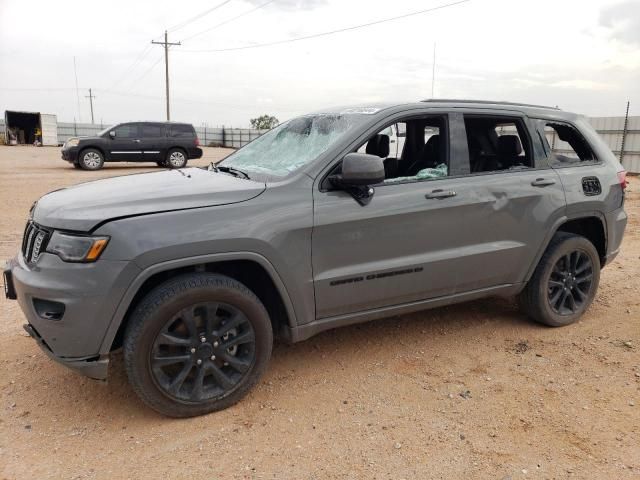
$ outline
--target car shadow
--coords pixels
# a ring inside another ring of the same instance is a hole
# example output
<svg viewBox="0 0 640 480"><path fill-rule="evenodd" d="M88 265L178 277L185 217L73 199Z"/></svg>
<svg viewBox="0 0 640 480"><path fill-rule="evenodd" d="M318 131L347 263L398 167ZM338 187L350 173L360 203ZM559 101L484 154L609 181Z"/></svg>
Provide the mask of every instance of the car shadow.
<svg viewBox="0 0 640 480"><path fill-rule="evenodd" d="M303 342L292 344L277 341L274 346L271 362L265 375L260 384L247 398L268 396L276 404L278 392L295 390L295 382L305 381L304 377L316 376L327 370L327 357L344 368L357 370L361 367L353 359L356 354L359 359L384 363L406 353L407 348L414 348L418 345L428 353L430 348L443 350L443 342L451 343L457 335L476 328L481 333L483 329L510 328L544 328L527 319L518 309L514 299L489 298L456 305L438 308L325 331ZM108 382L98 382L81 377L65 370L65 389L56 391L57 395L64 397L57 404L71 402L76 408L81 401L85 408L99 411L105 409L101 414L131 422L132 416L140 421L167 419L144 405L127 381L121 350L112 354ZM447 345L449 354L465 356L467 352L463 349L458 352ZM247 408L245 399L228 411L237 408ZM109 409L110 404L119 404L118 410ZM72 417L76 414L75 410L67 413ZM260 388L265 385L270 385L269 390ZM52 395L49 390L41 395ZM31 395L39 395L33 390Z"/></svg>

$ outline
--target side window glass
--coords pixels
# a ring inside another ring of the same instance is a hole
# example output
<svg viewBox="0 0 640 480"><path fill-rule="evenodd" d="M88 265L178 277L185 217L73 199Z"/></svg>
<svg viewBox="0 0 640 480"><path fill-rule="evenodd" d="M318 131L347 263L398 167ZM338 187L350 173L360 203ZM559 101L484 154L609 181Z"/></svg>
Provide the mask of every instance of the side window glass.
<svg viewBox="0 0 640 480"><path fill-rule="evenodd" d="M163 129L162 125L150 124L143 124L141 127L141 136L148 138L155 138L163 136Z"/></svg>
<svg viewBox="0 0 640 480"><path fill-rule="evenodd" d="M116 127L115 132L116 134L116 138L136 138L138 135L138 128L137 124L127 124Z"/></svg>
<svg viewBox="0 0 640 480"><path fill-rule="evenodd" d="M577 164L584 162L596 161L597 159L591 148L584 138L575 128L568 124L553 122L541 121L544 134L544 138L546 142L545 148L551 153L550 159L552 163L556 165Z"/></svg>
<svg viewBox="0 0 640 480"><path fill-rule="evenodd" d="M170 135L171 137L188 138L192 138L196 135L193 129L190 125L171 125Z"/></svg>
<svg viewBox="0 0 640 480"><path fill-rule="evenodd" d="M528 168L534 168L530 142L525 125L522 120L518 118L471 115L465 117L465 126L469 153L470 169L471 173L478 173Z"/></svg>
<svg viewBox="0 0 640 480"><path fill-rule="evenodd" d="M384 184L390 184L424 180L440 178L448 176L448 142L445 134L446 116L435 116L402 121L385 128L371 137L358 148L357 152L376 155L383 159L385 171L385 179Z"/></svg>

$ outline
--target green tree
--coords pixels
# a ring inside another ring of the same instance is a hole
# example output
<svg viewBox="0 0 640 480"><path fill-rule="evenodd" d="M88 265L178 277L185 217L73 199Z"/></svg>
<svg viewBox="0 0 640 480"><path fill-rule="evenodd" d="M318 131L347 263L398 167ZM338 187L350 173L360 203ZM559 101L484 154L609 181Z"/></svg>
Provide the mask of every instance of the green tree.
<svg viewBox="0 0 640 480"><path fill-rule="evenodd" d="M260 116L256 118L250 119L250 123L252 128L259 129L271 129L279 124L279 120L274 116L266 115L266 114Z"/></svg>

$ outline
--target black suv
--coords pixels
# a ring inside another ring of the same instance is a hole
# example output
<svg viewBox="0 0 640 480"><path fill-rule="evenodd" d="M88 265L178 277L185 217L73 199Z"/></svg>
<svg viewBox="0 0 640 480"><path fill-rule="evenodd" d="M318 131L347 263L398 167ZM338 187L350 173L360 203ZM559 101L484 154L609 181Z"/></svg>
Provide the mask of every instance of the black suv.
<svg viewBox="0 0 640 480"><path fill-rule="evenodd" d="M89 170L97 170L102 168L105 161L154 162L159 166L169 168L181 168L186 166L188 159L196 159L202 157L202 151L199 147L199 141L194 128L191 124L167 122L136 122L119 124L106 128L93 137L73 137L67 140L62 149L62 159L72 163L74 167Z"/></svg>

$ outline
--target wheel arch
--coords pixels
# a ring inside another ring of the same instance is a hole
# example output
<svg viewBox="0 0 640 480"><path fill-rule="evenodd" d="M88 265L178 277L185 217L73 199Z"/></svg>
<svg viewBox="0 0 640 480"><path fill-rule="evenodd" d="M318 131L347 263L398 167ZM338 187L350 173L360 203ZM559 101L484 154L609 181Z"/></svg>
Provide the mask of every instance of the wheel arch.
<svg viewBox="0 0 640 480"><path fill-rule="evenodd" d="M170 146L165 149L165 153L164 156L167 157L170 151L175 150L181 150L185 155L188 160L189 158L187 149L183 146L179 145L174 145L176 146Z"/></svg>
<svg viewBox="0 0 640 480"><path fill-rule="evenodd" d="M542 256L548 247L554 236L559 232L574 233L582 236L588 239L595 247L600 258L601 266L604 266L606 260L607 240L606 217L600 212L595 211L591 212L586 212L576 215L568 217L564 216L560 218L555 222L530 268L525 279L525 283L530 279Z"/></svg>
<svg viewBox="0 0 640 480"><path fill-rule="evenodd" d="M251 252L208 255L164 262L148 267L140 273L125 292L102 342L100 353L104 355L121 346L124 333L131 313L139 301L152 289L166 280L182 273L200 271L226 275L242 283L255 293L265 306L269 314L275 334L289 339L288 332L297 324L294 308L285 286L275 268L264 256Z"/></svg>
<svg viewBox="0 0 640 480"><path fill-rule="evenodd" d="M108 159L107 155L105 151L102 147L95 145L86 145L88 146L83 146L79 149L78 154L77 161L79 162L82 155L87 149L93 149L99 151L103 157L104 162Z"/></svg>

